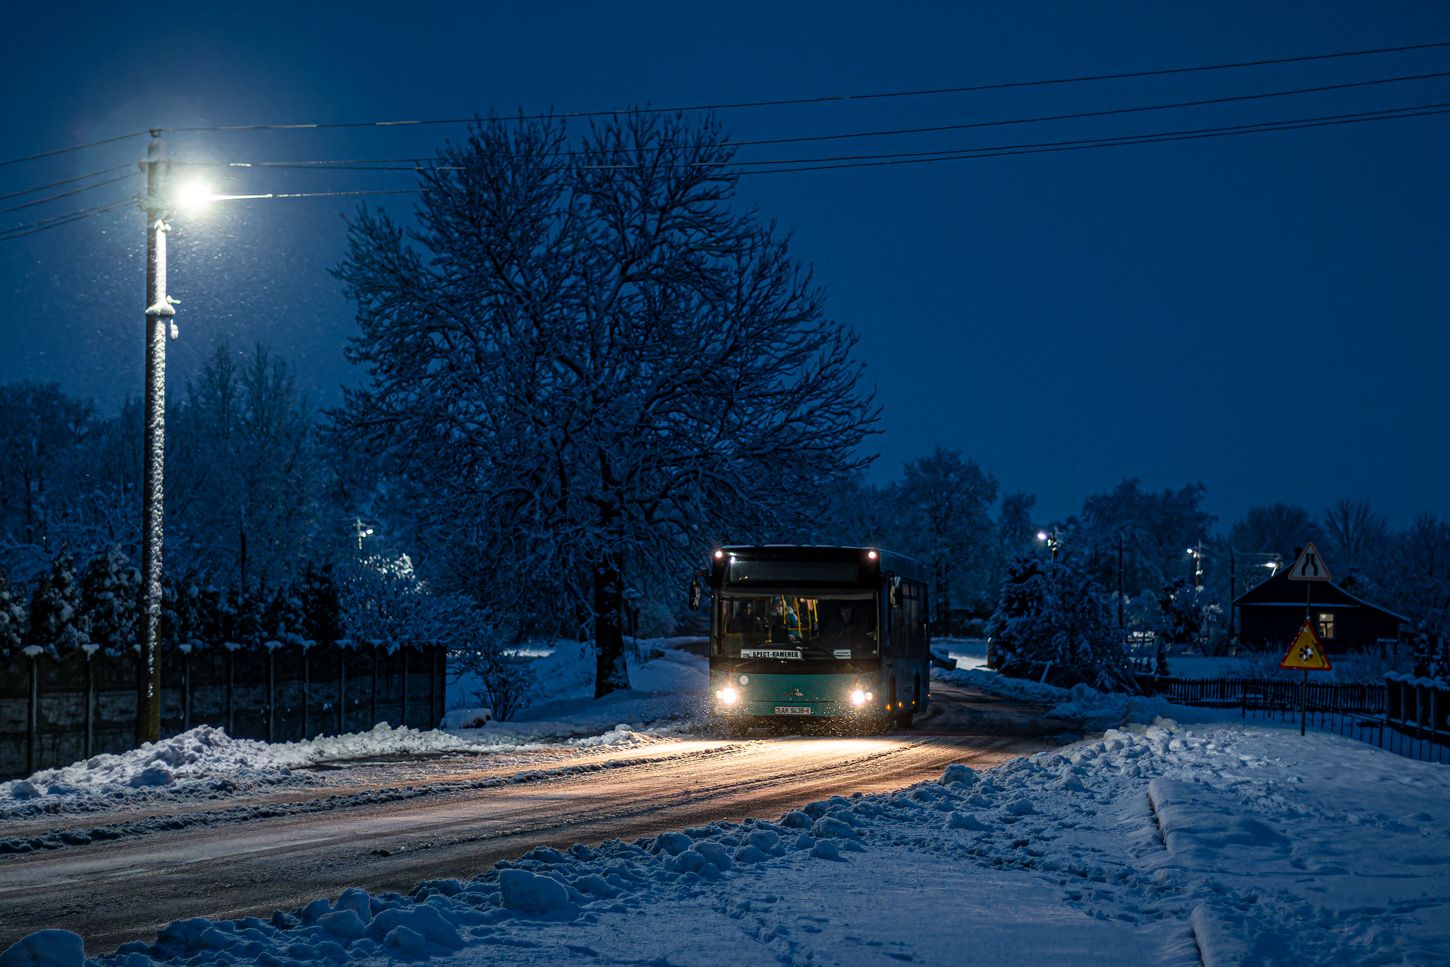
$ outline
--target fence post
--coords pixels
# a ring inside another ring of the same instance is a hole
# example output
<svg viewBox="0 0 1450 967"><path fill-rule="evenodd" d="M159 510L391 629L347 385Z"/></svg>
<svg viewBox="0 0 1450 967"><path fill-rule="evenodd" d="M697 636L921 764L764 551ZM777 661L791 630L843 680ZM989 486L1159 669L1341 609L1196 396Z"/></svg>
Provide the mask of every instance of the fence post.
<svg viewBox="0 0 1450 967"><path fill-rule="evenodd" d="M437 684L438 648L435 644L430 650L429 696L430 728L435 728L441 715L437 709Z"/></svg>
<svg viewBox="0 0 1450 967"><path fill-rule="evenodd" d="M378 723L378 716L377 699L379 679L379 646L375 645L372 651L372 677L371 700L371 727L375 727Z"/></svg>
<svg viewBox="0 0 1450 967"><path fill-rule="evenodd" d="M337 731L339 735L346 734L345 702L346 698L346 671L345 667L346 651L334 643L334 649L337 655L338 669L337 701L338 705L337 720Z"/></svg>
<svg viewBox="0 0 1450 967"><path fill-rule="evenodd" d="M26 762L26 777L36 772L35 765L38 749L38 685L37 664L38 656L42 649L38 646L31 645L23 649L29 658L28 667Z"/></svg>
<svg viewBox="0 0 1450 967"><path fill-rule="evenodd" d="M268 681L268 697L267 740L271 744L274 740L276 695L275 697L275 683L274 650L267 647L268 657L267 669Z"/></svg>
<svg viewBox="0 0 1450 967"><path fill-rule="evenodd" d="M307 645L301 645L303 677L302 688L302 740L308 740L310 733L310 678L309 655Z"/></svg>
<svg viewBox="0 0 1450 967"><path fill-rule="evenodd" d="M183 733L191 728L191 662L190 658L191 650L190 645L181 645L183 666Z"/></svg>
<svg viewBox="0 0 1450 967"><path fill-rule="evenodd" d="M226 666L227 670L226 691L226 704L227 734L236 738L234 724L234 665L235 651L227 646Z"/></svg>
<svg viewBox="0 0 1450 967"><path fill-rule="evenodd" d="M87 760L93 756L93 715L94 693L93 668L91 661L94 649L88 645L85 649L84 680L85 693L84 726L84 756Z"/></svg>
<svg viewBox="0 0 1450 967"><path fill-rule="evenodd" d="M409 648L406 644L401 647L403 665L402 670L401 719L400 726L407 727L408 697L408 685L409 663L408 658Z"/></svg>

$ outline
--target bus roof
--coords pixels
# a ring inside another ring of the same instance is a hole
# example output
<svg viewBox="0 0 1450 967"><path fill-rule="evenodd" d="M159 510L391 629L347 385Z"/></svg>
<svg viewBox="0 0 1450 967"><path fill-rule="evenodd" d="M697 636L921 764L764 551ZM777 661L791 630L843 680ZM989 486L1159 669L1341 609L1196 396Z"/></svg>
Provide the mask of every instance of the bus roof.
<svg viewBox="0 0 1450 967"><path fill-rule="evenodd" d="M730 555L759 560L782 560L813 561L856 560L870 551L878 552L881 571L890 571L901 577L921 581L926 581L926 569L921 562L906 555L880 548L859 546L771 544L759 545L724 545L719 549Z"/></svg>

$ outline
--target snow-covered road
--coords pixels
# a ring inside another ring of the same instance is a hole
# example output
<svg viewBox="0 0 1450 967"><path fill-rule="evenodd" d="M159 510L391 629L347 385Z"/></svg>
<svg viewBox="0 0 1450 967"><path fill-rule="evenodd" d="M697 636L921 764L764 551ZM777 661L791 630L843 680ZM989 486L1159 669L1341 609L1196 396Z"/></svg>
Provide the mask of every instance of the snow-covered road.
<svg viewBox="0 0 1450 967"><path fill-rule="evenodd" d="M174 815L161 806L106 818L116 836L93 836L98 816L44 816L0 824L0 838L33 837L40 849L0 858L0 948L40 927L61 926L82 934L92 952L110 951L124 941L151 937L156 929L178 918L264 916L357 886L373 892L410 891L419 880L472 876L534 848L642 836L715 820L774 815L813 798L890 790L936 776L952 761L984 768L1046 748L1029 709L938 684L933 707L915 730L870 737L780 736L733 742L708 738L664 742L646 747L603 748L498 757L468 756L385 764L359 764L326 772L327 788L283 786Z"/></svg>

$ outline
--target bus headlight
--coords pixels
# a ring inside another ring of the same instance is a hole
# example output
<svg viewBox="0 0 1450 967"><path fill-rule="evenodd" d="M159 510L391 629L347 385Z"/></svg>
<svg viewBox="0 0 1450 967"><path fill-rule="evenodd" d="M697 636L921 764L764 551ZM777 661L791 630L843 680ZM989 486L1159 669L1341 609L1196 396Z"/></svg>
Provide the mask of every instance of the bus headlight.
<svg viewBox="0 0 1450 967"><path fill-rule="evenodd" d="M735 704L738 700L738 692L732 687L727 687L722 690L718 690L716 694L718 699L725 704Z"/></svg>
<svg viewBox="0 0 1450 967"><path fill-rule="evenodd" d="M850 700L853 705L860 706L864 704L869 697L867 693L860 689L856 689L851 693Z"/></svg>

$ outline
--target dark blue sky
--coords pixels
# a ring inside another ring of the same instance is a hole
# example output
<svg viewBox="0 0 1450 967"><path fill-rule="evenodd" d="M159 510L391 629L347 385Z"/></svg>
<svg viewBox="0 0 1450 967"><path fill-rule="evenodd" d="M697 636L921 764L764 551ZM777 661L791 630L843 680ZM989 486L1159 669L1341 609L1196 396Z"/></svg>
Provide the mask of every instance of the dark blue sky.
<svg viewBox="0 0 1450 967"><path fill-rule="evenodd" d="M742 198L795 233L795 251L827 289L831 314L854 327L885 413L877 479L937 444L963 449L1011 489L1037 492L1041 518L1074 513L1084 495L1136 475L1153 489L1201 480L1225 525L1256 503L1291 500L1318 512L1339 496L1366 498L1401 526L1422 510L1450 513L1450 407L1442 400L1450 343L1450 114L1235 137L927 164L755 176L742 182ZM460 117L477 113L699 104L945 87L1211 64L1450 40L1450 3L1294 4L539 4L225 4L74 5L60 12L12 12L0 48L0 160L154 126ZM171 293L180 299L181 341L171 344L175 387L220 336L243 348L261 339L294 362L313 401L330 405L351 373L340 355L351 317L326 269L340 259L350 199L233 203L174 219ZM52 379L109 407L141 388L142 216L132 209L0 244L0 286L11 307L0 327L0 379ZM1183 101L1450 70L1450 48L1164 77L961 94L727 111L721 116L735 137L762 138L985 121ZM751 149L747 159L926 150L1135 134L1450 102L1450 77L1250 102L962 132ZM169 135L176 159L236 161L426 156L457 127ZM219 187L242 192L410 187L408 174L231 170ZM143 138L0 169L0 195L141 158ZM4 216L9 226L106 202L134 189L124 183Z"/></svg>

